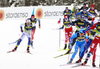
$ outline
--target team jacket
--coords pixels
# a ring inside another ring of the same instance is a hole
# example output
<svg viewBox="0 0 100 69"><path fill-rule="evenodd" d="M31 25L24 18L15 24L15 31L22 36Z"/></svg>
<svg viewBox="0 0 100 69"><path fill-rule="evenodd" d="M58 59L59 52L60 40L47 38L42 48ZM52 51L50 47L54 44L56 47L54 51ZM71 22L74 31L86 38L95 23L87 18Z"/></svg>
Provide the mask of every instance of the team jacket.
<svg viewBox="0 0 100 69"><path fill-rule="evenodd" d="M100 22L99 22L95 24L89 29L91 29L96 32L96 36L100 37Z"/></svg>
<svg viewBox="0 0 100 69"><path fill-rule="evenodd" d="M27 23L23 24L20 25L21 30L23 26L24 28L24 32L29 33L32 31L32 23L29 24L31 25L27 25Z"/></svg>
<svg viewBox="0 0 100 69"><path fill-rule="evenodd" d="M69 19L72 15L72 13L75 13L73 12L70 10L69 9L67 13L66 10L64 10L63 15L67 15Z"/></svg>
<svg viewBox="0 0 100 69"><path fill-rule="evenodd" d="M90 14L89 13L89 12L84 13L83 11L80 12L75 14L76 19L78 15L83 15L87 20Z"/></svg>
<svg viewBox="0 0 100 69"><path fill-rule="evenodd" d="M88 7L83 8L85 7L81 7L79 10L79 11L84 9L88 10Z"/></svg>
<svg viewBox="0 0 100 69"><path fill-rule="evenodd" d="M83 21L82 22L79 18L78 20L76 20L73 22L72 22L74 26L75 24L78 31L81 29L84 29L85 30L88 25L92 25L90 23L85 20Z"/></svg>
<svg viewBox="0 0 100 69"><path fill-rule="evenodd" d="M39 26L40 27L41 26L40 23L40 19L38 19L34 18L33 22L31 18L30 19L33 27L36 28L36 24L38 20Z"/></svg>
<svg viewBox="0 0 100 69"><path fill-rule="evenodd" d="M81 37L79 32L76 32L75 34L71 36L71 40L70 43L72 43L73 39L76 38L77 38L77 41L81 42L85 41L85 37L86 38L88 39L89 37L84 34L85 35Z"/></svg>
<svg viewBox="0 0 100 69"><path fill-rule="evenodd" d="M63 29L65 26L65 28L69 28L72 27L73 24L72 24L70 20L63 19L63 26L59 29Z"/></svg>
<svg viewBox="0 0 100 69"><path fill-rule="evenodd" d="M99 14L97 10L96 9L92 10L91 9L90 7L87 11L93 16L94 16L98 15L99 17Z"/></svg>

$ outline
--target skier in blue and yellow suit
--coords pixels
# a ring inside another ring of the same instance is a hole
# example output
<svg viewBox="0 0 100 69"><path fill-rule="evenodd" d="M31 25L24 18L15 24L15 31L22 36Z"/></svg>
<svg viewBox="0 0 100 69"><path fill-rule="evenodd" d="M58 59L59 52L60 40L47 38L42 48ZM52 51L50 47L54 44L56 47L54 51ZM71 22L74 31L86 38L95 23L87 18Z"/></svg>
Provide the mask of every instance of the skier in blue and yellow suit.
<svg viewBox="0 0 100 69"><path fill-rule="evenodd" d="M83 29L81 29L81 31L80 29L78 33L77 31L74 35L72 35L70 43L72 43L73 38L77 38L75 48L75 50L69 62L68 61L68 65L70 63L72 63L72 61L77 53L78 51L79 46L81 50L80 51L80 56L83 51L85 46L86 41L86 37L88 40L89 37L85 35L85 33Z"/></svg>

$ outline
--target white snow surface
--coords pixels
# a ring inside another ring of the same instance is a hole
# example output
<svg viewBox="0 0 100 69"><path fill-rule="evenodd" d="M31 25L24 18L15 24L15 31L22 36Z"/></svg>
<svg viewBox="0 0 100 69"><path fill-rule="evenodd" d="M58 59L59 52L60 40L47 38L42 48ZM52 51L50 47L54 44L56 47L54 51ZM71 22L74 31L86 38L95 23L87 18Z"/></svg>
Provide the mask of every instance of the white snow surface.
<svg viewBox="0 0 100 69"><path fill-rule="evenodd" d="M25 37L19 46L16 52L8 53L6 52L11 50L15 47L16 43L14 44L9 45L9 43L16 41L19 37L20 39L21 34L20 29L20 24L25 22L25 20L14 20L0 21L0 33L1 31L0 36L0 69L71 69L73 65L74 66L78 64L67 65L65 66L61 66L59 65L65 64L69 61L72 55L73 54L66 55L58 58L54 58L54 57L64 53L67 51L58 51L58 50L63 48L64 46L64 30L61 30L61 36L59 36L59 30L52 30L58 28L60 28L58 27L62 25L62 22L61 25L57 23L58 19L41 19L41 29L38 28L38 22L37 24L36 33L35 31L35 36L33 44L34 44L34 48L33 50L30 46L30 51L32 54L33 55L26 53L27 44L28 40L27 42L27 37ZM92 66L92 57L91 57L88 62L87 65L91 65L89 66L85 66L77 67L74 69L94 69ZM97 55L96 59L96 63L97 67L99 66L100 58L100 56L98 57ZM73 63L77 60L78 60L79 55L78 57L78 53L79 54L78 52L75 58L74 57ZM99 54L100 55L99 52L100 52L99 45L97 48L97 52L96 52L98 56ZM61 37L60 44L60 48L59 45L59 37ZM84 60L87 54L85 54L84 59L81 61L84 62ZM72 50L73 52L74 50L74 46ZM73 27L74 29L76 28L74 27ZM98 69L98 68L94 68L96 69Z"/></svg>

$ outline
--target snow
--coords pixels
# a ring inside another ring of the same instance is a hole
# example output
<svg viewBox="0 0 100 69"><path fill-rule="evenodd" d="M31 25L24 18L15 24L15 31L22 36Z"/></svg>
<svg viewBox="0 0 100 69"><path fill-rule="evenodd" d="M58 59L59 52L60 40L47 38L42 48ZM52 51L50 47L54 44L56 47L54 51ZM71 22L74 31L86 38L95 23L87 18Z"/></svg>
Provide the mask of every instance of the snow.
<svg viewBox="0 0 100 69"><path fill-rule="evenodd" d="M10 42L14 42L15 41L19 38L20 38L21 34L20 29L20 25L22 22L23 24L25 20L14 20L0 21L0 33L1 31L0 38L0 42L1 40L0 45L0 69L69 69L73 66L76 65L76 64L64 66L59 66L62 64L66 64L70 59L72 54L66 55L58 58L54 58L54 57L64 53L67 51L58 51L58 50L63 48L64 46L64 41L62 41L64 38L64 30L61 30L61 39L60 44L61 44L59 48L59 30L52 30L58 28L59 28L59 24L57 24L58 19L41 19L41 29L38 28L38 24L37 22L37 26L35 34L35 38L33 44L34 42L34 49L30 48L30 51L32 54L33 55L26 53L27 43L27 37L24 38L22 42L19 46L16 52L11 53L7 53L7 51L9 51L13 49L15 47L16 43L14 44L9 45ZM91 58L87 64L87 65L91 65L89 66L76 67L75 69L93 69L92 64L91 66L92 62L92 56ZM99 66L100 58L100 57L96 57L96 65ZM74 63L77 59L78 61L78 52L77 54L73 62ZM100 54L99 54L100 50L98 45L97 51L97 55L99 55L100 55ZM74 46L72 50L73 52L74 50ZM85 58L87 54L86 53L84 58ZM84 61L83 59L82 61ZM97 69L96 67L95 69Z"/></svg>

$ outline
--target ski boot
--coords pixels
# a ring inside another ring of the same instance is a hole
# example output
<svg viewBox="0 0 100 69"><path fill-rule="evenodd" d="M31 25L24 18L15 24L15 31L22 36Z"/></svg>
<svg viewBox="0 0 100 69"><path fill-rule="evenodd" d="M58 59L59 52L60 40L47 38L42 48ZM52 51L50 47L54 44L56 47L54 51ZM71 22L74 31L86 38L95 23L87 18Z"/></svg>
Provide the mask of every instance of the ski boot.
<svg viewBox="0 0 100 69"><path fill-rule="evenodd" d="M14 46L16 47L11 51L9 51L6 53L15 52L16 51L18 46Z"/></svg>
<svg viewBox="0 0 100 69"><path fill-rule="evenodd" d="M77 61L76 62L76 63L80 63L81 62L81 58Z"/></svg>
<svg viewBox="0 0 100 69"><path fill-rule="evenodd" d="M93 68L94 67L96 67L95 62L94 60L92 63Z"/></svg>
<svg viewBox="0 0 100 69"><path fill-rule="evenodd" d="M16 51L18 46L14 46L16 47L11 51L14 52Z"/></svg>
<svg viewBox="0 0 100 69"><path fill-rule="evenodd" d="M27 53L30 53L29 49L30 47L28 45L27 49Z"/></svg>
<svg viewBox="0 0 100 69"><path fill-rule="evenodd" d="M66 64L71 64L72 62L72 58L71 60Z"/></svg>
<svg viewBox="0 0 100 69"><path fill-rule="evenodd" d="M63 49L65 50L67 48L67 44L65 44L65 47Z"/></svg>
<svg viewBox="0 0 100 69"><path fill-rule="evenodd" d="M80 65L85 66L87 63L88 59L87 59L84 61L85 62Z"/></svg>

